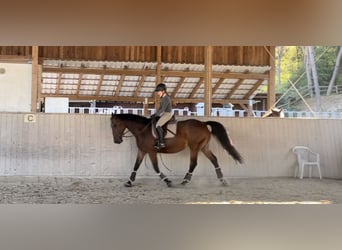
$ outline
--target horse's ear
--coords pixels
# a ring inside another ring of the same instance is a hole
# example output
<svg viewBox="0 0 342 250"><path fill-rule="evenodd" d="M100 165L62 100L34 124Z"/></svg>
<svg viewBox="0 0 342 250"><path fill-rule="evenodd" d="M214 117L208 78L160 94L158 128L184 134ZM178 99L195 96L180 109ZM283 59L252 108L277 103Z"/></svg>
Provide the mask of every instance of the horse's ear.
<svg viewBox="0 0 342 250"><path fill-rule="evenodd" d="M115 115L113 112L111 116L113 119Z"/></svg>

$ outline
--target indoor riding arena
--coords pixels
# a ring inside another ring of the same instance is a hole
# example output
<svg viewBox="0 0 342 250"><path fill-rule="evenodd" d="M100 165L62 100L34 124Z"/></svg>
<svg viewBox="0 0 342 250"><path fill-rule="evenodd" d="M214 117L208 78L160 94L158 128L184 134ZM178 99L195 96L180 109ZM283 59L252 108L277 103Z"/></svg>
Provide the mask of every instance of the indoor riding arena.
<svg viewBox="0 0 342 250"><path fill-rule="evenodd" d="M277 117L258 115L272 111L276 104L274 46L51 46L1 46L0 54L0 203L5 204L207 204L342 204L342 156L342 119L329 117ZM121 144L114 144L111 123L112 113L127 113L150 117L159 105L154 93L155 85L164 82L172 99L176 121L191 119L219 122L224 126L234 146L244 159L242 164L235 162L213 136L209 144L211 151L215 154L228 185L224 185L217 179L214 166L201 152L190 182L185 185L180 184L189 168L190 158L189 149L173 154L158 154L159 170L173 182L169 188L156 173L147 155L138 169L132 188L124 185L130 176L138 154L136 140L130 132L126 131ZM294 146L306 146L319 155L319 163L303 167L302 174L297 156L293 151Z"/></svg>

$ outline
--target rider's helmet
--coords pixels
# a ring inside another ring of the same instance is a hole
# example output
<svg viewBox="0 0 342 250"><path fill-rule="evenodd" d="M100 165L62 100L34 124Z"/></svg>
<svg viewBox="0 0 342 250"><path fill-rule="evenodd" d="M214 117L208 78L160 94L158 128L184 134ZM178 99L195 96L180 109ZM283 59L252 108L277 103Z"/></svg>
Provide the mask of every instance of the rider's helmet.
<svg viewBox="0 0 342 250"><path fill-rule="evenodd" d="M166 85L163 83L161 83L157 85L155 91L155 92L162 91L166 91Z"/></svg>

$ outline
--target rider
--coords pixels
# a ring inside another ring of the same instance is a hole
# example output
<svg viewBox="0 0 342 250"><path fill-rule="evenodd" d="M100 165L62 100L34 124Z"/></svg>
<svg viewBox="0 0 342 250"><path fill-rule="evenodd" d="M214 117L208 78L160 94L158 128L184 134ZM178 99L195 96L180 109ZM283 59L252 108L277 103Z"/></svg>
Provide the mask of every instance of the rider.
<svg viewBox="0 0 342 250"><path fill-rule="evenodd" d="M158 151L159 150L166 147L164 140L163 131L162 126L168 122L172 117L172 105L171 98L168 94L166 90L166 85L163 83L159 83L161 84L158 84L155 90L160 98L160 106L156 113L151 116L151 118L160 117L160 118L156 124L156 129L158 137L158 141L155 147Z"/></svg>

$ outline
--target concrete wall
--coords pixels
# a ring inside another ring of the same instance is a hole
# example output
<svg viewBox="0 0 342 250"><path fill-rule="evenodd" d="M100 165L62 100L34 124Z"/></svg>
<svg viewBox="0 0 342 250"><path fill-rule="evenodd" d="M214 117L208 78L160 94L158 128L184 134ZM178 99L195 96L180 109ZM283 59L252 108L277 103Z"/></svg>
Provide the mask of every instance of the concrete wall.
<svg viewBox="0 0 342 250"><path fill-rule="evenodd" d="M119 145L113 143L110 125L110 115L64 114L38 114L32 117L26 114L14 113L0 113L0 175L56 175L79 176L127 176L130 172L134 163L137 151L134 138L124 138L124 142ZM225 176L230 177L257 177L292 176L296 162L295 156L291 152L291 148L295 145L306 145L311 147L321 155L323 177L342 178L342 119L292 119L270 118L266 119L248 118L217 118L211 117L210 120L216 120L222 122L229 132L234 143L245 159L245 164L237 165L215 141L211 142L212 149L217 155ZM167 175L184 175L188 169L189 157L189 151L186 150L175 155L161 155L160 169ZM200 155L195 175L215 176L215 172L209 161L204 156ZM145 159L139 170L139 176L154 176L154 172L149 159ZM201 116L200 120L209 120ZM172 171L167 170L164 165Z"/></svg>
<svg viewBox="0 0 342 250"><path fill-rule="evenodd" d="M0 112L31 112L31 104L32 70L32 65L30 64L0 63Z"/></svg>

